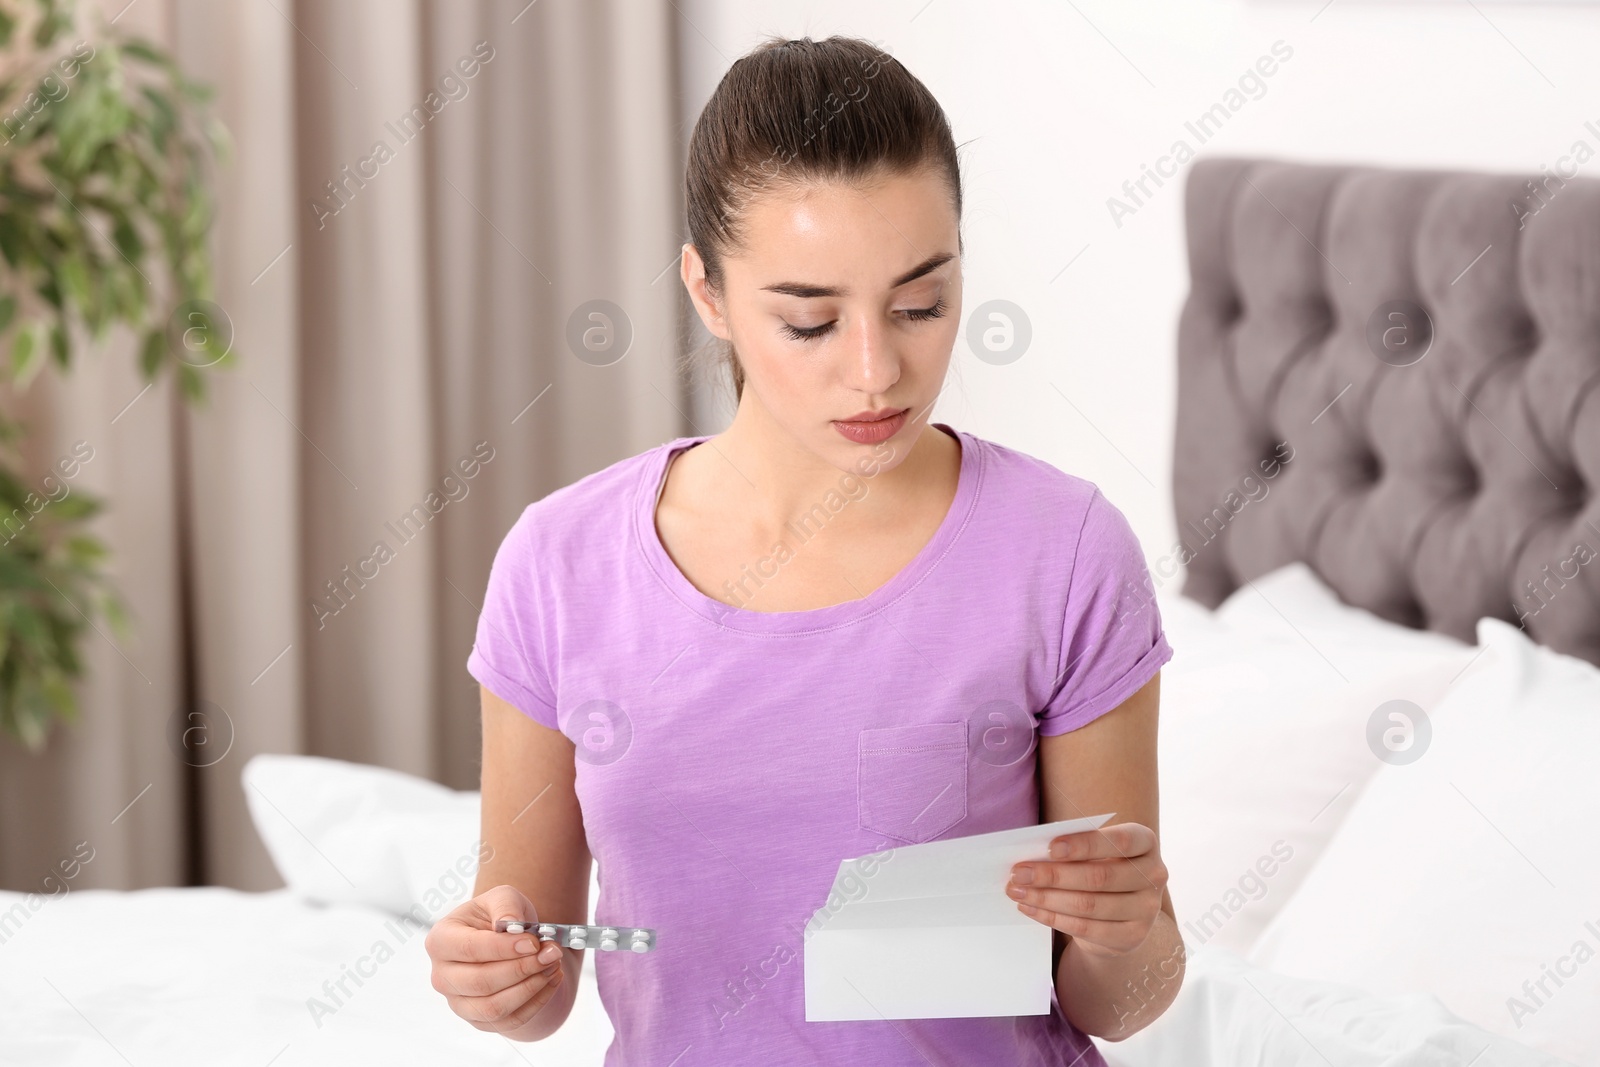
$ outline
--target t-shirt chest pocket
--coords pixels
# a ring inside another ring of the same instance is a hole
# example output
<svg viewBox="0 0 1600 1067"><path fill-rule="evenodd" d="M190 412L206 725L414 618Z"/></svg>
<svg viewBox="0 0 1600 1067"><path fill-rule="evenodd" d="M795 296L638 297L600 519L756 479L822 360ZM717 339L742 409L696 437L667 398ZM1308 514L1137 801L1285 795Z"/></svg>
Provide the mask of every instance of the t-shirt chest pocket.
<svg viewBox="0 0 1600 1067"><path fill-rule="evenodd" d="M914 844L935 839L966 817L968 781L967 723L955 721L860 730L858 745L858 798L860 828Z"/></svg>

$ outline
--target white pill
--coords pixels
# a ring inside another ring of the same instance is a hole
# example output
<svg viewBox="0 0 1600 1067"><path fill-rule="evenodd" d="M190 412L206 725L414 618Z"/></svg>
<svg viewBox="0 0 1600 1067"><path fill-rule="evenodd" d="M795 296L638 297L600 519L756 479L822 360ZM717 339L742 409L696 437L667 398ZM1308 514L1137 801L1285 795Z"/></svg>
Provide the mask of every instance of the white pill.
<svg viewBox="0 0 1600 1067"><path fill-rule="evenodd" d="M506 932L517 934L525 932L526 928L524 924L517 922L507 923Z"/></svg>

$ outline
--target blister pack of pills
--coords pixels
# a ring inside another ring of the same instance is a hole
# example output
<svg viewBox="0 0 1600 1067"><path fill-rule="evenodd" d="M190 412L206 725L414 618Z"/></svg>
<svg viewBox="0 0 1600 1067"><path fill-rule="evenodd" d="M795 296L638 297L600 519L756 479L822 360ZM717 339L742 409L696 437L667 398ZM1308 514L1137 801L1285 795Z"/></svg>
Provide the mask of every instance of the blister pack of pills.
<svg viewBox="0 0 1600 1067"><path fill-rule="evenodd" d="M498 920L495 925L496 931L513 933L536 932L540 941L553 941L562 946L577 949L597 948L608 951L626 948L634 952L648 952L656 947L656 934L653 929L624 927L544 923L528 924Z"/></svg>

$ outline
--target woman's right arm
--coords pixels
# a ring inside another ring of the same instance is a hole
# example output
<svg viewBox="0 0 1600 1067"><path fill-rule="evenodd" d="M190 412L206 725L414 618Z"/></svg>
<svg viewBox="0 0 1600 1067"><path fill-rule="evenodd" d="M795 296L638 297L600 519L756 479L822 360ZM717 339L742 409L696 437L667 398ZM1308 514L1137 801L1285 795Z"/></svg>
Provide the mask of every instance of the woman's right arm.
<svg viewBox="0 0 1600 1067"><path fill-rule="evenodd" d="M582 964L582 951L549 945L560 952L560 974L545 982L535 973L545 966L534 953L515 952L518 936L537 940L535 934L515 935L493 932L493 923L502 917L524 922L587 923L591 860L574 785L574 747L562 733L543 726L480 684L482 709L481 838L489 846L477 872L473 898L439 923L430 934L429 951L434 960L435 988L470 984L463 967L495 975L484 988L500 989L497 1000L474 997L465 1007L452 1000L452 1008L478 1026L520 1041L538 1041L555 1032L570 1013ZM474 1018L502 1010L500 1018Z"/></svg>

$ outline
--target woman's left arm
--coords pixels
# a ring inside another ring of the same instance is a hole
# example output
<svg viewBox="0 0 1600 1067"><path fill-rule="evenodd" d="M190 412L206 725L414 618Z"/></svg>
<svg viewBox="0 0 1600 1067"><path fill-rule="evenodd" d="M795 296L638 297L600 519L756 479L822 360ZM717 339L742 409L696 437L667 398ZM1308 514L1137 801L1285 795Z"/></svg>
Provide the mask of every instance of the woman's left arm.
<svg viewBox="0 0 1600 1067"><path fill-rule="evenodd" d="M1160 673L1113 710L1068 733L1040 737L1038 768L1043 823L1114 811L1114 820L1099 829L1061 836L1052 841L1051 860L1017 864L1007 888L1023 912L1055 929L1055 979L1058 999L1069 1021L1087 1034L1118 1042L1145 1026L1165 1011L1180 988L1184 973L1184 949L1167 886L1168 872L1160 856L1158 833L1157 728ZM1031 869L1031 881L1019 885L1018 872Z"/></svg>

